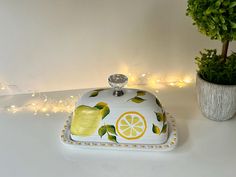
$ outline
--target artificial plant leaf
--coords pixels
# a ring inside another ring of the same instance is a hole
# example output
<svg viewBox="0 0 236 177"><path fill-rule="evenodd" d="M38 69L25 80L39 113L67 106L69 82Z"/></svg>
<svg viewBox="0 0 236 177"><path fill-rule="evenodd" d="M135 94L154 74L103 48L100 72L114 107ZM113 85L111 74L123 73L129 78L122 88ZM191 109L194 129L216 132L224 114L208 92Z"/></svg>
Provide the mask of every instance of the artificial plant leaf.
<svg viewBox="0 0 236 177"><path fill-rule="evenodd" d="M139 90L141 91L137 91L137 96L143 96L147 93L145 91Z"/></svg>
<svg viewBox="0 0 236 177"><path fill-rule="evenodd" d="M166 133L167 131L167 124L165 124L162 129L161 132L162 133Z"/></svg>
<svg viewBox="0 0 236 177"><path fill-rule="evenodd" d="M217 39L221 41L230 41L235 40L234 36L235 32L230 25L229 26L230 22L231 21L235 22L235 10L236 4L235 0L217 0L213 1L205 0L188 0L187 11L187 15L191 17L198 28L200 32L208 36L212 39ZM212 19L216 17L219 17L220 21L216 22L212 22Z"/></svg>
<svg viewBox="0 0 236 177"><path fill-rule="evenodd" d="M222 25L223 30L227 31L226 30L228 29L226 25Z"/></svg>
<svg viewBox="0 0 236 177"><path fill-rule="evenodd" d="M205 13L207 14L205 15L207 15L211 14L213 9L211 8L213 7L208 7L208 8Z"/></svg>
<svg viewBox="0 0 236 177"><path fill-rule="evenodd" d="M113 125L106 125L106 128L109 133L117 135L116 133L115 126Z"/></svg>
<svg viewBox="0 0 236 177"><path fill-rule="evenodd" d="M229 8L232 8L236 6L236 2L234 1L235 2L231 2Z"/></svg>
<svg viewBox="0 0 236 177"><path fill-rule="evenodd" d="M160 130L159 127L153 124L152 130L153 132L154 133L159 135L160 134Z"/></svg>
<svg viewBox="0 0 236 177"><path fill-rule="evenodd" d="M158 106L162 108L162 106L159 100L156 98L156 102Z"/></svg>
<svg viewBox="0 0 236 177"><path fill-rule="evenodd" d="M225 1L223 2L224 6L228 6L230 3L231 2Z"/></svg>
<svg viewBox="0 0 236 177"><path fill-rule="evenodd" d="M141 98L137 96L131 99L131 101L135 103L141 103L146 100L142 98Z"/></svg>
<svg viewBox="0 0 236 177"><path fill-rule="evenodd" d="M231 22L231 27L235 29L236 27L236 23Z"/></svg>
<svg viewBox="0 0 236 177"><path fill-rule="evenodd" d="M164 117L162 113L156 112L155 112L158 122L164 121Z"/></svg>
<svg viewBox="0 0 236 177"><path fill-rule="evenodd" d="M218 2L217 0L215 4L218 8L221 4L221 1L218 0Z"/></svg>
<svg viewBox="0 0 236 177"><path fill-rule="evenodd" d="M102 138L102 136L106 134L107 131L106 126L101 126L98 131L99 136Z"/></svg>
<svg viewBox="0 0 236 177"><path fill-rule="evenodd" d="M112 141L113 142L118 143L116 139L116 136L115 136L108 134L108 140Z"/></svg>

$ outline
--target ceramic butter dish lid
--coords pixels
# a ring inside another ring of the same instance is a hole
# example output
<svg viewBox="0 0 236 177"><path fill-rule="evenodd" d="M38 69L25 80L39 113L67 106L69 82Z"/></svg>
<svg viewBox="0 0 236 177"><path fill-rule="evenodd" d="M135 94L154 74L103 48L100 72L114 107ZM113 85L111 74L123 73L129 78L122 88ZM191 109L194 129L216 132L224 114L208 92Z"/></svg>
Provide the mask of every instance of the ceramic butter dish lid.
<svg viewBox="0 0 236 177"><path fill-rule="evenodd" d="M161 104L155 95L143 90L136 89L122 88L127 84L128 78L124 75L120 74L116 74L109 77L108 81L112 88L99 89L90 91L86 93L80 98L72 115L72 118L70 124L70 138L76 142L95 142L106 143L129 144L162 144L166 142L168 138L168 126L166 114Z"/></svg>

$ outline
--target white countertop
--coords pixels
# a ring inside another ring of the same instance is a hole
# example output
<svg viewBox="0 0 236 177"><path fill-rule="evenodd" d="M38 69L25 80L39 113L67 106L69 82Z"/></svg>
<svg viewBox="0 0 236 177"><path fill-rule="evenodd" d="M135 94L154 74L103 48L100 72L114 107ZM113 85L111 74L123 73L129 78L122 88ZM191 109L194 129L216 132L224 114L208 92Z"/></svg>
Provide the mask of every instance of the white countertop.
<svg viewBox="0 0 236 177"><path fill-rule="evenodd" d="M166 177L220 177L225 176L230 177L234 177L236 173L235 163L236 165L236 118L230 120L225 122L215 122L207 119L202 116L197 105L194 87L188 88L172 88L161 91L157 95L168 112L176 117L179 142L175 150L168 152L135 152L104 150L89 150L83 149L73 150L69 149L61 143L60 136L61 130L68 115L67 113L54 113L49 116L42 114L35 115L31 112L18 112L14 114L1 110L0 115L0 176L5 177L36 177L40 176L49 177L75 176L86 177L98 176L107 177L124 177L128 176L137 177L151 177L155 176ZM4 96L0 97L0 108L10 105L21 105L31 98L31 95L17 95L15 96ZM72 90L68 91L44 93L50 98L61 99L69 97L71 95L77 95L84 90Z"/></svg>

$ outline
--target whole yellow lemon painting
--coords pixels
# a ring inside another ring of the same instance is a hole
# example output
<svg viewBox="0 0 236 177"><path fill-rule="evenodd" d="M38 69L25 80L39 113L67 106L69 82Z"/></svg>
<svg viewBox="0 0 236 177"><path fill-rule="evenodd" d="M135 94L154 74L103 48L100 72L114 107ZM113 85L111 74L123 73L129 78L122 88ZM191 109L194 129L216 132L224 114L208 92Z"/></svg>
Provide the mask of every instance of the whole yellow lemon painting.
<svg viewBox="0 0 236 177"><path fill-rule="evenodd" d="M70 132L71 130L71 134L84 137L89 136L90 136L95 133L100 124L101 120L107 116L110 112L109 108L107 104L103 102L101 102L92 107L84 105L81 105L76 108L73 114L72 122Z"/></svg>

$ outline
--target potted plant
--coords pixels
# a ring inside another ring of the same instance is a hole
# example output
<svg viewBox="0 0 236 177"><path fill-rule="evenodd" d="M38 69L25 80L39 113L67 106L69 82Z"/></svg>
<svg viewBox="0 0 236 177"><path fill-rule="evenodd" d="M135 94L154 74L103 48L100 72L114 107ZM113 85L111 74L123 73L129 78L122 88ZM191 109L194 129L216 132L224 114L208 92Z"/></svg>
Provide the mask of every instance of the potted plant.
<svg viewBox="0 0 236 177"><path fill-rule="evenodd" d="M198 67L197 74L196 83L198 102L204 116L212 120L221 121L232 118L236 112L236 53L228 54L228 50L229 42L236 40L236 0L188 0L187 9L187 15L192 17L194 22L193 24L197 26L199 31L214 40L220 40L222 43L222 50L221 54L218 54L216 49L200 52L201 56L196 57L196 63Z"/></svg>

